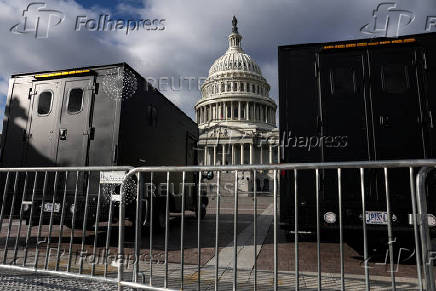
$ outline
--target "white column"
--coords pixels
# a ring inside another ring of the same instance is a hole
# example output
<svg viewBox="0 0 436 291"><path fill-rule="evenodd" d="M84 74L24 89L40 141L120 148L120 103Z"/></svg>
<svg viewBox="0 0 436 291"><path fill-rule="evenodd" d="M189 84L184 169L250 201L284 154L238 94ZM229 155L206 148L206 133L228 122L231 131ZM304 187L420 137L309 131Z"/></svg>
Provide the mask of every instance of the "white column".
<svg viewBox="0 0 436 291"><path fill-rule="evenodd" d="M214 155L213 160L213 165L216 165L216 147L218 146L214 146L213 151Z"/></svg>
<svg viewBox="0 0 436 291"><path fill-rule="evenodd" d="M249 118L249 103L247 100L246 105L246 119L248 122Z"/></svg>
<svg viewBox="0 0 436 291"><path fill-rule="evenodd" d="M230 105L231 113L231 120L235 119L234 118L234 114L233 101L231 101L231 107Z"/></svg>
<svg viewBox="0 0 436 291"><path fill-rule="evenodd" d="M232 165L236 164L235 163L235 144L232 144Z"/></svg>
<svg viewBox="0 0 436 291"><path fill-rule="evenodd" d="M250 164L253 164L253 145L251 142L250 147L250 153L249 151L250 157Z"/></svg>
<svg viewBox="0 0 436 291"><path fill-rule="evenodd" d="M241 165L245 164L244 163L244 145L245 144L241 143L241 156L240 154L241 158Z"/></svg>
<svg viewBox="0 0 436 291"><path fill-rule="evenodd" d="M260 164L263 164L263 146L261 142L260 147Z"/></svg>
<svg viewBox="0 0 436 291"><path fill-rule="evenodd" d="M272 161L273 158L272 151L272 145L269 145L269 163L272 164L273 163L273 159Z"/></svg>
<svg viewBox="0 0 436 291"><path fill-rule="evenodd" d="M242 102L238 101L238 120L241 120L241 103Z"/></svg>
<svg viewBox="0 0 436 291"><path fill-rule="evenodd" d="M198 124L201 124L201 106L198 110Z"/></svg>
<svg viewBox="0 0 436 291"><path fill-rule="evenodd" d="M207 146L205 146L204 149L204 158L203 165L206 166L207 164Z"/></svg>
<svg viewBox="0 0 436 291"><path fill-rule="evenodd" d="M203 118L202 114L203 116L203 109L201 106L199 111L200 113L200 121L199 122L200 124L203 123L202 118Z"/></svg>
<svg viewBox="0 0 436 291"><path fill-rule="evenodd" d="M225 151L226 149L225 144L222 144L222 165L223 165L227 164L225 163L226 157Z"/></svg>
<svg viewBox="0 0 436 291"><path fill-rule="evenodd" d="M209 121L213 119L213 114L212 116L213 113L212 106L210 103L209 108Z"/></svg>
<svg viewBox="0 0 436 291"><path fill-rule="evenodd" d="M277 145L277 163L280 163L280 157L281 153L280 148L281 150L280 145L280 141Z"/></svg>

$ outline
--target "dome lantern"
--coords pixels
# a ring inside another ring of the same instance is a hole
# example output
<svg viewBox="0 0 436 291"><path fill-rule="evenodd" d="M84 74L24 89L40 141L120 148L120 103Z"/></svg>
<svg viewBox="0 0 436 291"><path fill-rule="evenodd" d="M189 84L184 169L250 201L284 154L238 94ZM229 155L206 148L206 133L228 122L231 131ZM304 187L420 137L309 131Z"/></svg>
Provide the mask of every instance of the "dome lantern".
<svg viewBox="0 0 436 291"><path fill-rule="evenodd" d="M236 17L234 16L233 15L232 26L232 32L229 36L228 38L229 40L229 50L235 50L240 52L244 52L243 51L240 45L242 37L238 32L237 21Z"/></svg>

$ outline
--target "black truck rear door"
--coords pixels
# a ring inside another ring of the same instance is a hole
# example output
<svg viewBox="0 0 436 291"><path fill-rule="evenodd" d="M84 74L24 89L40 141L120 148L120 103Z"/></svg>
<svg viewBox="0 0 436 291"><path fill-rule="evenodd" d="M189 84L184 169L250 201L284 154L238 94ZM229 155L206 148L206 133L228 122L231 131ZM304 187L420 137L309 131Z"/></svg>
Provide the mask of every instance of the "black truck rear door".
<svg viewBox="0 0 436 291"><path fill-rule="evenodd" d="M421 108L416 76L415 55L415 50L411 48L397 48L391 49L374 50L370 52L371 78L371 95L373 114L375 153L377 160L403 159L417 159L425 157L425 152L423 138Z"/></svg>
<svg viewBox="0 0 436 291"><path fill-rule="evenodd" d="M418 87L415 60L415 48L400 48L391 49L387 48L381 49L375 49L369 52L369 61L371 68L370 86L371 94L374 146L376 160L420 159L426 157L422 123L421 104ZM409 169L390 169L388 173L389 190L390 198L395 197L393 208L393 213L398 212L398 209L410 204L410 198L408 194L409 184ZM377 200L385 200L385 180L384 173L381 168L377 173L375 183ZM382 204L378 204L379 210L385 206Z"/></svg>
<svg viewBox="0 0 436 291"><path fill-rule="evenodd" d="M49 166L54 166L56 162L57 134L56 132L57 126L58 114L57 110L60 102L62 102L62 97L60 89L62 82L58 80L52 80L48 81L40 81L33 84L32 102L27 128L27 141L23 166L36 167L40 166L44 167Z"/></svg>
<svg viewBox="0 0 436 291"><path fill-rule="evenodd" d="M321 138L323 159L324 162L347 161L369 161L367 120L364 84L364 53L360 51L348 52L324 53L319 54L320 78L320 95L322 127L322 134ZM360 174L358 170L344 169L342 172L344 199L357 201L360 193ZM337 197L337 170L323 170L323 199L336 201Z"/></svg>
<svg viewBox="0 0 436 291"><path fill-rule="evenodd" d="M60 122L58 135L59 139L57 154L57 162L58 166L86 166L87 162L87 156L89 144L89 139L93 133L90 126L90 122L93 99L92 89L94 77L84 77L82 78L66 79L63 94L63 101L60 113Z"/></svg>

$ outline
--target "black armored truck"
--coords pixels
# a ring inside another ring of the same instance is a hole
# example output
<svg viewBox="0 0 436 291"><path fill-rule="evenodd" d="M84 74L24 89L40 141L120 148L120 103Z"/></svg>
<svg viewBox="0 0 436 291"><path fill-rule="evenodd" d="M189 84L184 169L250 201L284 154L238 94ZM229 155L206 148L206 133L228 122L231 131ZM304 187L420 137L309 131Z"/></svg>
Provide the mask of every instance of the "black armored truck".
<svg viewBox="0 0 436 291"><path fill-rule="evenodd" d="M197 164L196 144L198 137L198 127L189 117L125 63L111 65L97 66L57 71L39 72L11 75L4 120L0 162L2 168L122 166L181 166ZM79 225L83 220L83 210L88 196L89 224L94 221L98 193L103 191L110 201L112 196L120 193L120 186L105 182L117 173L79 172L65 175L48 172L36 176L33 171L8 176L4 173L0 180L3 209L9 209L12 203L17 216L23 204L22 215L28 221L38 223L39 211L34 211L34 216L30 217L31 208L40 209L44 212L54 212L54 220L59 219L63 206L66 210L65 224L71 224L73 212L77 212L75 216ZM155 199L153 209L155 227L165 226L165 191L163 196ZM196 188L191 186L186 194L186 210L196 211ZM170 195L170 212L181 211L180 195ZM153 179L154 189L163 189L158 185L166 183L166 173L155 173ZM179 186L182 178L180 173L171 175L171 184L176 186L173 194L181 193ZM134 221L135 211L126 209L126 217ZM186 183L198 181L194 174L187 174ZM204 215L207 199L201 203L203 209L200 213ZM129 187L134 199L136 192L136 187ZM64 189L67 193L65 203L61 203ZM23 193L24 197L18 195L14 201L14 192ZM148 173L143 181L151 181ZM125 207L135 207L135 203L131 203ZM102 209L110 203L102 203ZM75 194L77 198L74 205Z"/></svg>
<svg viewBox="0 0 436 291"><path fill-rule="evenodd" d="M282 150L281 163L368 161L425 159L436 158L436 34L431 33L393 38L377 38L335 42L280 46L278 50L279 65L280 135ZM342 169L343 219L345 229L360 229L364 220L369 230L387 229L385 181L383 169L368 169L365 173L366 214L362 217L361 183L359 169ZM412 208L410 191L409 168L389 170L389 181L393 227L395 233L404 233L414 228L411 221ZM319 170L319 213L321 229L328 230L338 229L338 193L337 170ZM298 215L299 231L312 234L317 228L315 171L302 171L298 175ZM295 209L294 174L288 171L281 178L280 220L283 226L292 232L294 228ZM436 206L434 197L428 195L428 219L431 230L436 224Z"/></svg>

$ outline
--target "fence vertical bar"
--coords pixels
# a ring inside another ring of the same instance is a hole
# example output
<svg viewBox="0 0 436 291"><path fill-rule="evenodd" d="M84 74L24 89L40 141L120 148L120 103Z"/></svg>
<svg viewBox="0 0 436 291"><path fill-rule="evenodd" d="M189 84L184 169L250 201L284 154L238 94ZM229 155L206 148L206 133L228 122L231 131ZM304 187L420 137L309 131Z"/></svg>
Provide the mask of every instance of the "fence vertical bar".
<svg viewBox="0 0 436 291"><path fill-rule="evenodd" d="M106 242L104 254L104 275L105 279L107 277L108 265L108 258L110 251L110 242L112 226L113 214L113 201L112 197L109 197L110 200L109 205L108 221L107 226Z"/></svg>
<svg viewBox="0 0 436 291"><path fill-rule="evenodd" d="M299 247L298 228L298 202L299 204L298 195L298 173L297 169L294 169L294 233L295 263L295 290L299 291Z"/></svg>
<svg viewBox="0 0 436 291"><path fill-rule="evenodd" d="M384 176L385 188L386 200L387 214L387 218L388 226L387 224L388 232L388 238L389 242L388 243L390 262L390 269L392 284L392 290L396 290L394 264L394 256L393 245L392 245L394 242L392 232L392 212L390 202L389 188L388 175L388 169L384 167Z"/></svg>
<svg viewBox="0 0 436 291"><path fill-rule="evenodd" d="M8 191L10 179L10 173L8 170L6 177L5 187L3 192L2 205L0 213L0 233L2 229L2 228L5 211L6 206L5 208L7 197Z"/></svg>
<svg viewBox="0 0 436 291"><path fill-rule="evenodd" d="M218 283L219 277L219 226L220 206L220 171L218 171L217 174L217 191L216 195L217 195L216 199L216 203L215 234L215 259L216 257L215 266L215 291L217 291L218 290L219 282Z"/></svg>
<svg viewBox="0 0 436 291"><path fill-rule="evenodd" d="M126 190L125 184L128 178L127 175L124 179L122 184L120 188L119 214L119 218L118 225L119 223L118 244L118 279L117 277L118 283L118 290L121 291L123 290L123 287L121 283L123 281L124 263L124 235L125 205L125 188Z"/></svg>
<svg viewBox="0 0 436 291"><path fill-rule="evenodd" d="M83 258L85 246L86 233L87 225L88 213L89 203L90 181L90 172L89 170L87 176L86 174L86 179L87 187L85 199L85 206L83 219L82 232L82 238L81 245L80 258L79 263L80 261L79 268L79 274L83 274ZM121 193L123 187L121 187ZM121 201L120 204L121 206Z"/></svg>
<svg viewBox="0 0 436 291"><path fill-rule="evenodd" d="M65 207L67 192L67 185L69 174L69 173L67 170L65 173L65 178L64 193L62 202L60 226L60 230L58 238L58 244L57 251L56 262L55 271L58 271L59 269L60 253L60 248L63 236L63 229L65 217Z"/></svg>
<svg viewBox="0 0 436 291"><path fill-rule="evenodd" d="M319 198L320 186L319 175L319 171L318 167L315 171L316 177L316 219L317 239L317 255L318 285L318 290L321 290L322 286L321 269L321 264L320 243L320 206Z"/></svg>
<svg viewBox="0 0 436 291"><path fill-rule="evenodd" d="M24 255L23 262L23 266L26 266L27 260L28 249L28 245L31 234L32 223L34 212L35 205L34 204L35 199L36 191L37 184L38 172L35 172L35 177L33 185L32 196L31 200L32 202L31 206L29 224L27 230L26 237Z"/></svg>
<svg viewBox="0 0 436 291"><path fill-rule="evenodd" d="M8 170L6 177L5 187L3 193L2 205L0 213L0 234L1 232L6 209L6 204L8 193L9 184L10 178L10 173ZM7 241L4 243L7 244Z"/></svg>
<svg viewBox="0 0 436 291"><path fill-rule="evenodd" d="M150 271L149 276L149 285L152 286L153 266L152 262L153 260L153 254L152 250L153 240L153 199L154 193L153 176L153 172L151 172L150 175L150 220L149 239L149 255L150 259L149 266Z"/></svg>
<svg viewBox="0 0 436 291"><path fill-rule="evenodd" d="M168 241L169 229L168 231L169 225L169 198L170 200L169 193L169 186L170 172L167 172L167 181L166 185L167 189L166 197L166 201L165 214L166 212L165 221L165 244L164 248L165 256L165 265L164 284L164 288L168 288Z"/></svg>
<svg viewBox="0 0 436 291"><path fill-rule="evenodd" d="M100 216L101 208L101 185L98 186L97 206L95 218L94 233L93 256L94 261L96 258L96 254L98 242L98 228ZM91 276L95 276L95 267L96 263L94 262L92 263L91 272Z"/></svg>
<svg viewBox="0 0 436 291"><path fill-rule="evenodd" d="M238 242L237 238L238 230L238 181L238 172L239 171L235 170L234 191L234 205L233 236L234 243L233 248L233 290L237 290L237 250Z"/></svg>
<svg viewBox="0 0 436 291"><path fill-rule="evenodd" d="M53 188L54 193L53 191L52 205L50 213L49 228L47 240L46 255L45 260L44 269L48 270L48 266L50 254L51 249L50 248L51 239L53 223L53 219L57 194L58 173L58 171L57 170L55 173L55 178ZM42 209L43 207L45 205L42 205Z"/></svg>
<svg viewBox="0 0 436 291"><path fill-rule="evenodd" d="M199 172L198 177L198 188L197 209L197 246L198 250L197 273L197 289L200 290L201 284L201 272L200 274L201 268L201 247L200 234L201 236L200 230L201 226L200 222L201 216L201 184L202 174L203 173Z"/></svg>
<svg viewBox="0 0 436 291"><path fill-rule="evenodd" d="M430 169L431 168L422 168L419 172L416 178L417 198L417 207L419 220L420 229L420 233L422 252L422 262L424 271L426 290L435 290L435 286L433 270L433 260L430 255L432 248L431 238L429 233L429 229L427 215L427 200L426 185L427 175Z"/></svg>
<svg viewBox="0 0 436 291"><path fill-rule="evenodd" d="M15 177L13 194L12 198L11 207L9 214L9 219L7 235L6 237L4 250L3 257L3 264L7 263L6 262L8 251L8 239L9 241L12 225L12 220L14 213L15 204L17 188L18 188L19 172L16 172Z"/></svg>
<svg viewBox="0 0 436 291"><path fill-rule="evenodd" d="M19 218L19 223L14 249L13 260L13 264L16 264L17 254L18 248L18 244L20 239L20 235L22 226L23 210L23 202L25 198L27 191L28 176L28 172L26 170L25 175L25 179L24 184L23 193L21 201L20 211Z"/></svg>
<svg viewBox="0 0 436 291"><path fill-rule="evenodd" d="M38 267L39 251L39 241L41 233L41 228L43 220L44 211L43 210L43 206L45 202L46 191L47 187L47 172L46 170L44 174L43 191L43 195L41 203L41 207L39 221L37 233L35 256L34 265L34 267L35 271Z"/></svg>
<svg viewBox="0 0 436 291"><path fill-rule="evenodd" d="M277 170L274 170L273 173L274 177L273 184L273 194L274 214L273 218L274 222L274 290L278 290L278 231L277 226L278 228L277 215Z"/></svg>
<svg viewBox="0 0 436 291"><path fill-rule="evenodd" d="M138 180L137 187L136 203L135 224L135 232L134 255L135 253L133 272L133 280L136 284L138 281L139 268L139 264L140 250L142 237L143 217L142 213L143 213L142 205L143 193L143 186L144 182L143 179L143 175L140 171L137 175L137 182Z"/></svg>
<svg viewBox="0 0 436 291"><path fill-rule="evenodd" d="M181 275L181 290L184 290L184 228L185 220L184 222L185 216L185 187L186 173L187 172L183 171L182 176L182 195L181 216L181 239L180 237L181 243L180 247L181 263L181 271L180 269Z"/></svg>
<svg viewBox="0 0 436 291"><path fill-rule="evenodd" d="M364 170L363 168L360 168L360 178L361 190L362 212L362 226L363 232L364 254L364 259L365 281L365 286L367 291L371 290L370 289L369 276L368 259L369 261L368 252L367 238L366 217L366 208L365 197Z"/></svg>
<svg viewBox="0 0 436 291"><path fill-rule="evenodd" d="M419 246L419 237L417 223L417 216L416 201L415 182L413 174L413 168L411 167L410 166L409 171L410 188L412 207L412 219L414 230L414 236L415 244L416 256L415 254L416 259L416 263L417 271L419 286L420 290L423 290L422 274L421 263L421 250Z"/></svg>
<svg viewBox="0 0 436 291"><path fill-rule="evenodd" d="M67 272L70 272L71 268L72 255L72 251L74 238L75 226L76 214L78 207L77 203L78 193L79 173L79 171L76 171L76 176L75 191L73 203L73 209L71 227L71 231L69 247L69 252L67 268Z"/></svg>
<svg viewBox="0 0 436 291"><path fill-rule="evenodd" d="M258 290L257 289L257 188L256 181L257 177L256 176L257 172L255 169L253 172L253 199L254 199L253 203L254 211L253 226L253 230L254 242L253 240L254 248L254 291Z"/></svg>
<svg viewBox="0 0 436 291"><path fill-rule="evenodd" d="M341 168L337 168L338 182L338 189L339 209L339 225L340 245L340 258L341 278L341 290L345 290L344 269L344 257L343 236L343 227L342 206L342 181Z"/></svg>

